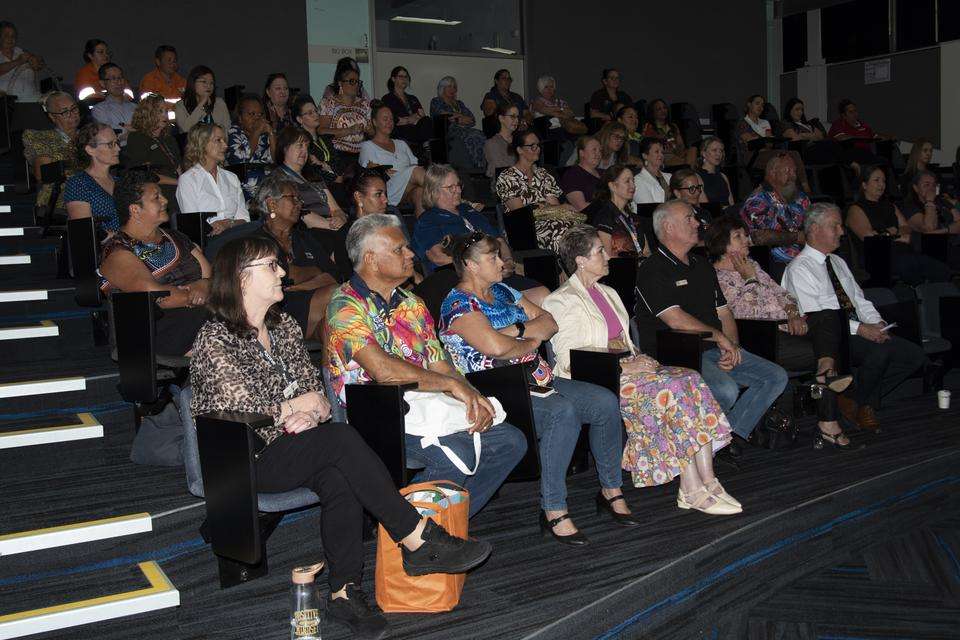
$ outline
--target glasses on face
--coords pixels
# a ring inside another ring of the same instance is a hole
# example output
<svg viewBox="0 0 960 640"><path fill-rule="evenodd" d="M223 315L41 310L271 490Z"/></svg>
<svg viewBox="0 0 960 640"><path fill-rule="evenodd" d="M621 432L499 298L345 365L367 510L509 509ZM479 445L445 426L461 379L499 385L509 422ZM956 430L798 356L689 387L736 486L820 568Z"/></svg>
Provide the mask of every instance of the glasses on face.
<svg viewBox="0 0 960 640"><path fill-rule="evenodd" d="M55 116L63 117L69 114L79 114L79 109L78 105L74 104L74 105L68 108L58 112L51 112L50 115Z"/></svg>
<svg viewBox="0 0 960 640"><path fill-rule="evenodd" d="M352 78L348 79L344 79L340 82L343 84L354 85L360 84L360 80L355 78Z"/></svg>
<svg viewBox="0 0 960 640"><path fill-rule="evenodd" d="M279 268L279 262L275 259L270 260L251 263L241 268L243 270L254 267L263 266L267 266L271 272L276 273Z"/></svg>
<svg viewBox="0 0 960 640"><path fill-rule="evenodd" d="M458 182L450 185L445 185L440 188L442 188L448 190L461 190L462 188L462 183Z"/></svg>
<svg viewBox="0 0 960 640"><path fill-rule="evenodd" d="M535 142L533 143L526 144L520 145L517 147L528 148L532 150L537 149L541 146L539 142Z"/></svg>
<svg viewBox="0 0 960 640"><path fill-rule="evenodd" d="M108 141L102 142L99 141L95 142L91 142L90 145L94 147L105 146L111 149L117 148L119 147L119 143L116 139Z"/></svg>
<svg viewBox="0 0 960 640"><path fill-rule="evenodd" d="M519 119L519 115L517 114L511 114L509 113L504 115L504 117L505 117L512 120L517 119Z"/></svg>
<svg viewBox="0 0 960 640"><path fill-rule="evenodd" d="M697 184L687 186L683 187L680 187L680 190L687 190L692 194L701 192L703 189L703 185Z"/></svg>

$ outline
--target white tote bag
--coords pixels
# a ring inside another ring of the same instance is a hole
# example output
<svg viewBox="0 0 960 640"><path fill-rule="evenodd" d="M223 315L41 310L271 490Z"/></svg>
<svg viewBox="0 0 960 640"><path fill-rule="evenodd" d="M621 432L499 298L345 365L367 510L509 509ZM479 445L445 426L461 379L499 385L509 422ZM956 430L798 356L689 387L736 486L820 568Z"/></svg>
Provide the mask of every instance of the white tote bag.
<svg viewBox="0 0 960 640"><path fill-rule="evenodd" d="M408 391L404 393L404 399L411 408L405 417L405 430L407 434L420 437L421 447L438 446L459 471L467 475L473 475L479 466L481 451L481 433L473 433L475 456L475 464L472 471L449 446L441 444L439 438L468 430L471 426L467 419L465 404L460 401L441 392ZM500 424L506 420L506 414L500 402L496 398L488 397L495 410L492 426Z"/></svg>

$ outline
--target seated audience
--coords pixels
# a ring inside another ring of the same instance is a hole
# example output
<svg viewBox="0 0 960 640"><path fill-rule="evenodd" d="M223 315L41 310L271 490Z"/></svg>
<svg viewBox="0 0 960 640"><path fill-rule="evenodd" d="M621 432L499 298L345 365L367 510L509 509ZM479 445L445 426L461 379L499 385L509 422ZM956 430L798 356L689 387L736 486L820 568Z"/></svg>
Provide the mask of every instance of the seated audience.
<svg viewBox="0 0 960 640"><path fill-rule="evenodd" d="M396 207L390 207L388 203L386 182L384 181L381 173L376 171L362 171L353 181L351 196L352 205L348 219L348 224L343 229L349 226L357 219L375 213L397 215Z"/></svg>
<svg viewBox="0 0 960 640"><path fill-rule="evenodd" d="M567 202L573 206L576 210L581 211L589 205L599 184L600 174L601 148L600 143L594 136L581 136L576 143L577 163L564 171L560 181L560 187Z"/></svg>
<svg viewBox="0 0 960 640"><path fill-rule="evenodd" d="M309 134L299 128L287 127L280 132L277 138L276 149L277 164L274 172L297 184L304 211L304 223L311 228L327 230L337 230L346 223L346 216L321 178L314 176L315 180L309 180L304 177L303 170L308 160Z"/></svg>
<svg viewBox="0 0 960 640"><path fill-rule="evenodd" d="M713 217L709 210L701 206L706 200L704 193L704 184L698 173L688 168L682 168L672 174L670 181L670 191L673 198L684 202L692 207L699 224L698 235L702 243L705 232L713 222Z"/></svg>
<svg viewBox="0 0 960 640"><path fill-rule="evenodd" d="M483 97L481 105L481 110L484 116L488 117L497 113L499 107L512 105L517 108L520 120L518 128L526 128L533 120L533 116L524 98L518 94L510 90L513 80L508 69L499 69L494 76L494 84Z"/></svg>
<svg viewBox="0 0 960 640"><path fill-rule="evenodd" d="M273 156L276 146L276 139L274 130L266 116L262 101L257 95L247 94L240 98L236 107L237 123L231 126L228 132L228 146L225 158L227 166L240 164L261 165L246 168L246 178L242 183L245 200L249 201L255 197L259 185L266 174L268 166L274 164Z"/></svg>
<svg viewBox="0 0 960 640"><path fill-rule="evenodd" d="M327 184L335 183L340 184L344 182L344 178L335 171L334 167L337 163L335 159L336 152L333 148L331 136L326 136L319 133L320 127L320 118L319 111L312 97L308 94L299 94L293 103L292 109L296 124L309 134L310 140L308 147L308 164L313 172L318 172Z"/></svg>
<svg viewBox="0 0 960 640"><path fill-rule="evenodd" d="M538 392L530 393L534 422L540 444L541 490L540 532L566 545L585 545L589 541L574 525L567 508L566 473L583 425L590 424L590 442L601 490L596 500L598 508L605 507L619 525L636 526L641 522L632 516L621 491L622 428L617 398L608 390L589 383L554 377L549 366L538 354L539 346L558 331L553 317L514 289L501 282L503 263L499 256L499 242L480 231L456 239L452 250L454 265L461 280L442 304L439 334L458 371L465 374L520 363L525 367L529 386L554 391L545 397Z"/></svg>
<svg viewBox="0 0 960 640"><path fill-rule="evenodd" d="M631 162L627 144L628 131L624 125L614 120L605 124L595 136L600 144L601 159L598 165L598 170L604 170L615 164L627 164Z"/></svg>
<svg viewBox="0 0 960 640"><path fill-rule="evenodd" d="M550 339L556 359L554 374L562 380L570 379L570 350L585 348L613 349L627 352L627 357L621 359L620 390L620 409L627 433L627 443L623 455L623 468L631 472L635 487L664 485L680 475L679 507L696 509L715 516L741 512L741 505L724 490L713 471L713 453L731 441L730 425L706 384L695 371L676 367L663 367L653 358L640 352L633 344L629 334L629 316L617 291L598 282L609 273L609 256L596 230L583 224L567 230L561 241L561 256L571 277L546 299L543 307L555 320L559 329ZM616 507L606 496L597 496L597 503Z"/></svg>
<svg viewBox="0 0 960 640"><path fill-rule="evenodd" d="M418 160L404 140L390 138L394 128L394 118L390 107L376 100L372 108L372 120L374 131L372 139L362 142L359 163L362 168L386 167L389 204L396 206L405 203L413 205L415 215L419 216L423 212L422 193L425 170L418 165Z"/></svg>
<svg viewBox="0 0 960 640"><path fill-rule="evenodd" d="M287 127L295 125L291 108L291 97L287 79L284 73L272 73L267 76L264 86L262 101L266 108L268 122L274 131L278 132Z"/></svg>
<svg viewBox="0 0 960 640"><path fill-rule="evenodd" d="M205 218L211 227L211 235L216 235L233 226L250 220L240 182L236 175L222 167L227 147L224 128L216 124L202 123L196 125L189 131L185 149L183 166L188 168L179 176L176 197L181 213L201 212L214 215Z"/></svg>
<svg viewBox="0 0 960 640"><path fill-rule="evenodd" d="M231 125L230 115L224 101L215 95L216 86L214 72L206 66L194 66L187 75L183 99L176 103L174 107L176 123L181 133L188 133L197 124L216 124L224 131L228 131Z"/></svg>
<svg viewBox="0 0 960 640"><path fill-rule="evenodd" d="M540 143L536 132L529 130L515 133L511 146L518 159L515 165L501 172L495 184L496 194L508 212L527 206L533 206L538 246L556 251L557 243L561 234L571 225L585 220L585 216L576 211L572 205L559 203L562 192L551 174L535 164L540 155Z"/></svg>
<svg viewBox="0 0 960 640"><path fill-rule="evenodd" d="M815 164L837 164L845 161L845 155L840 145L834 140L827 138L827 133L819 119L815 118L808 120L805 114L805 104L799 99L795 97L789 100L784 107L783 114L784 119L781 123L782 136L792 141L801 141L806 143L802 151L802 157L808 162Z"/></svg>
<svg viewBox="0 0 960 640"><path fill-rule="evenodd" d="M457 96L458 87L456 79L451 76L445 76L438 82L437 96L430 101L430 115L434 118L443 117L447 119L448 125L447 130L448 142L453 159L459 159L463 162L467 162L471 168L484 168L483 146L486 139L481 130L475 128L476 121L471 111Z"/></svg>
<svg viewBox="0 0 960 640"><path fill-rule="evenodd" d="M177 51L172 45L161 45L156 48L154 55L155 69L144 75L139 84L139 93L141 97L147 94L154 93L158 94L170 102L176 102L183 97L186 86L186 79L178 73L178 56Z"/></svg>
<svg viewBox="0 0 960 640"><path fill-rule="evenodd" d="M583 210L588 216L589 224L595 228L601 243L608 257L617 257L623 255L638 257L650 256L650 245L645 233L636 224L629 207L635 191L634 175L631 169L625 165L617 164L607 169L600 179L591 203Z"/></svg>
<svg viewBox="0 0 960 640"><path fill-rule="evenodd" d="M339 94L340 86L337 79L341 77L346 70L353 70L360 78L360 69L359 65L355 59L351 57L343 57L337 60L333 81L325 87L320 101ZM358 84L359 88L358 94L360 98L368 102L372 102L372 97L365 89L361 80Z"/></svg>
<svg viewBox="0 0 960 640"><path fill-rule="evenodd" d="M765 99L757 93L747 99L744 110L745 116L739 121L735 132L740 165L765 170L770 159L786 153L795 164L795 179L807 194L811 191L807 179L805 166L801 157L796 151L785 151L773 148L773 144L769 142L764 143L762 148L753 151L748 147L748 143L760 139L773 138L775 134L770 122L760 117L766 105Z"/></svg>
<svg viewBox="0 0 960 640"><path fill-rule="evenodd" d="M903 215L907 220L910 228L917 233L952 234L951 244L955 244L955 238L960 232L960 203L946 193L939 193L937 174L921 168L914 174L904 201Z"/></svg>
<svg viewBox="0 0 960 640"><path fill-rule="evenodd" d="M86 64L76 72L74 80L74 90L79 100L90 98L99 99L101 94L101 86L98 73L101 66L111 61L111 53L106 42L100 39L88 39L84 45L83 58Z"/></svg>
<svg viewBox="0 0 960 640"><path fill-rule="evenodd" d="M621 74L617 69L609 68L602 71L601 82L601 87L592 94L590 100L590 117L605 122L611 121L618 110L627 105L632 105L633 101L629 95L619 89L621 81Z"/></svg>
<svg viewBox="0 0 960 640"><path fill-rule="evenodd" d="M842 99L838 104L839 117L832 124L827 136L840 141L851 139L855 140L854 147L866 150L872 150L871 143L879 137L868 124L864 123L860 120L856 103L849 99Z"/></svg>
<svg viewBox="0 0 960 640"><path fill-rule="evenodd" d="M18 31L14 23L4 20L0 24L0 93L16 96L19 103L38 102L40 98L38 72L47 65L42 57L24 50L17 45L18 37Z"/></svg>
<svg viewBox="0 0 960 640"><path fill-rule="evenodd" d="M780 153L766 164L764 182L758 186L743 204L741 214L750 232L752 244L762 246L772 246L771 257L775 263L786 264L798 254L804 241L802 228L804 213L810 206L810 201L806 193L797 186L795 164L787 154Z"/></svg>
<svg viewBox="0 0 960 640"><path fill-rule="evenodd" d="M781 367L740 348L736 323L720 288L715 271L708 260L689 252L698 242L698 222L691 206L679 201L671 201L657 207L653 215L653 229L661 245L638 268L636 318L642 351L655 354L657 331L661 329L687 330L708 332L715 346L702 352L701 375L726 414L735 434L746 441L767 410L778 398L787 384L787 374ZM739 447L733 445L729 450L730 455L737 456Z"/></svg>
<svg viewBox="0 0 960 640"><path fill-rule="evenodd" d="M387 82L388 93L381 98L382 102L390 108L396 121L394 136L410 143L420 145L429 141L433 136L433 121L426 115L418 98L414 95L406 93L412 81L409 71L404 66L398 66L393 69Z"/></svg>
<svg viewBox="0 0 960 640"><path fill-rule="evenodd" d="M69 177L76 169L76 154L74 145L80 120L79 108L73 96L61 91L50 91L41 98L41 106L53 125L53 129L37 130L26 129L22 135L25 159L32 169L33 176L39 185L35 202L38 207L45 207L52 204L54 209L63 210L63 193L61 188L56 203L49 203L55 185L42 182L41 166L62 161L65 175Z"/></svg>
<svg viewBox="0 0 960 640"><path fill-rule="evenodd" d="M335 78L335 82L338 86L338 93L322 98L320 105L320 122L316 134L333 136L332 144L336 152L334 167L336 174L351 178L355 173L359 157L360 147L366 133L372 133L370 102L360 94L360 82L358 72L350 67L344 67Z"/></svg>
<svg viewBox="0 0 960 640"><path fill-rule="evenodd" d="M149 94L142 98L133 114L127 144L122 153L123 164L128 167L137 167L148 165L151 171L155 173L162 192L167 201L168 214L178 211L175 195L181 163L180 149L172 133L172 129L167 116L167 101L159 94Z"/></svg>
<svg viewBox="0 0 960 640"><path fill-rule="evenodd" d="M413 275L413 254L395 216L372 214L359 219L353 225L346 239L355 274L338 289L329 306L327 316L329 331L327 345L331 382L341 404L346 405L346 385L379 382L395 384L417 383L419 391L445 392L466 405L470 430L441 437L440 443L452 449L465 464L477 467L474 475L466 475L455 466L437 446L421 447L421 437L405 435L407 461L425 464L412 483L442 479L452 481L470 491L470 517L482 509L526 451L526 439L519 430L506 423L491 427L494 410L488 400L480 394L452 367L435 331L433 320L420 298L399 287ZM473 433L480 433L482 454L478 462L474 456Z"/></svg>
<svg viewBox="0 0 960 640"><path fill-rule="evenodd" d="M587 127L577 119L572 109L566 101L558 96L555 78L549 75L543 75L537 79L537 89L539 94L530 104L532 114L534 118L545 117L551 118L550 125L551 130L560 127L567 134L571 136L581 136L587 134Z"/></svg>
<svg viewBox="0 0 960 640"><path fill-rule="evenodd" d="M830 313L810 314L809 319L800 314L796 299L772 279L749 255L749 236L742 220L733 214L720 217L706 234L706 245L716 271L721 290L735 319L752 319L784 321L778 327L781 333L777 340L777 362L790 371L813 370L819 386L813 393L814 398L818 397L818 424L821 440L844 449L851 446L838 421L836 392L843 392L852 380L852 376L836 376L836 364L840 355L840 317Z"/></svg>
<svg viewBox="0 0 960 640"><path fill-rule="evenodd" d="M485 141L483 149L486 166L486 176L495 179L496 169L512 166L517 160L516 155L509 149L514 135L518 128L520 116L520 111L515 105L507 103L502 105L498 105L495 111L498 117L499 129L497 133Z"/></svg>
<svg viewBox="0 0 960 640"><path fill-rule="evenodd" d="M664 164L664 157L663 144L659 138L644 137L639 146L642 169L635 175L635 191L633 202L637 204L662 203L667 199L671 174L662 171Z"/></svg>
<svg viewBox="0 0 960 640"><path fill-rule="evenodd" d="M115 202L113 197L115 181L110 172L111 168L119 163L119 144L116 135L108 125L97 123L89 123L79 130L75 141L76 166L79 171L66 180L63 191L63 200L70 220L87 218L93 218L97 234L101 239L118 231L120 225Z"/></svg>
<svg viewBox="0 0 960 640"><path fill-rule="evenodd" d="M925 281L934 282L944 282L950 280L950 269L946 264L924 254L914 252L911 243L911 228L906 219L894 203L884 198L886 179L883 167L866 166L861 169L859 198L847 209L845 225L861 244L867 236L892 236L891 272L909 285L916 285Z"/></svg>
<svg viewBox="0 0 960 640"><path fill-rule="evenodd" d="M903 197L907 197L911 190L911 183L918 172L927 170L932 160L933 152L933 145L931 141L925 138L919 138L914 141L903 173L900 178L900 193Z"/></svg>
<svg viewBox="0 0 960 640"><path fill-rule="evenodd" d="M804 223L806 247L787 267L783 279L783 287L797 299L799 311L810 319L813 314L832 309L842 309L849 319L849 344L850 362L855 368L854 386L838 398L839 407L844 417L861 428L877 431L880 426L875 413L881 398L925 365L926 357L922 348L884 329L886 324L872 303L866 299L844 260L833 254L843 233L839 209L833 204L817 203L807 213Z"/></svg>
<svg viewBox="0 0 960 640"><path fill-rule="evenodd" d="M204 306L209 299L211 267L199 248L180 232L160 226L169 221L166 198L162 194L157 176L145 170L131 169L126 172L118 182L114 191L120 228L103 244L100 268L104 290L111 292L166 291L169 295L157 299L157 305L165 311L158 315L155 328L157 353L178 356L189 353L197 333L209 315Z"/></svg>
<svg viewBox="0 0 960 640"><path fill-rule="evenodd" d="M640 118L639 114L634 106L624 106L616 113L616 121L626 127L627 135L625 146L628 154L634 158L640 158L639 146L641 141L644 136L640 130Z"/></svg>
<svg viewBox="0 0 960 640"><path fill-rule="evenodd" d="M664 100L657 98L647 104L647 121L642 133L643 137L656 137L662 141L664 149L665 166L689 165L693 167L696 157L696 147L687 148L677 125L670 122L670 114L668 105Z"/></svg>
<svg viewBox="0 0 960 640"><path fill-rule="evenodd" d="M117 133L121 146L125 146L136 105L124 92L126 84L124 73L120 66L109 62L100 66L98 73L100 85L104 91L103 100L94 105L91 109L91 115L95 121L109 126Z"/></svg>
<svg viewBox="0 0 960 640"><path fill-rule="evenodd" d="M304 487L318 495L323 513L319 536L330 567L328 577L330 600L325 604L327 618L349 626L357 636L382 637L388 625L379 610L369 604L360 586L364 549L362 537L363 509L373 514L401 547L404 571L413 576L431 573L461 573L481 563L491 552L488 542L455 538L427 517L422 517L398 492L382 462L349 424L329 423L330 410L321 379L306 350L297 324L275 306L285 295L277 284L282 276L271 241L251 238L230 243L216 258L209 302L214 318L203 326L196 340L190 373L193 396L190 408L194 418L210 411L238 411L264 414L274 419L272 425L256 430L262 449L255 460L257 492L278 493Z"/></svg>
<svg viewBox="0 0 960 640"><path fill-rule="evenodd" d="M734 198L729 180L722 170L725 153L724 143L718 138L713 136L706 136L701 143L701 152L699 167L696 171L703 181L705 198L708 203L718 203L728 205L734 205Z"/></svg>

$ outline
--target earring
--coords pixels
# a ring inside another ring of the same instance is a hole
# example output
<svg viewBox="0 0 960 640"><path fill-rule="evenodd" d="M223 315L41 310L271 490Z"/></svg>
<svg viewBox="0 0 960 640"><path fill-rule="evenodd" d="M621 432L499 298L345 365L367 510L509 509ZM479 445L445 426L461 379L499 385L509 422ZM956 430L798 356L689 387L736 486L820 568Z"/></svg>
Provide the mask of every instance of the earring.
<svg viewBox="0 0 960 640"><path fill-rule="evenodd" d="M270 216L269 214L270 219L275 219L276 217L276 215L275 208L271 207L269 210Z"/></svg>

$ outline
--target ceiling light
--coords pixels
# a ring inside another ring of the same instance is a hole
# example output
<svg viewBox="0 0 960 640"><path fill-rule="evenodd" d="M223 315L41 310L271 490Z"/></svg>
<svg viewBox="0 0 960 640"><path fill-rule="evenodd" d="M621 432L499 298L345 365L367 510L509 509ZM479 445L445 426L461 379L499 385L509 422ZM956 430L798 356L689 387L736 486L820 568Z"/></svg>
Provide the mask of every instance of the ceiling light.
<svg viewBox="0 0 960 640"><path fill-rule="evenodd" d="M516 51L504 48L498 47L492 47L484 46L480 49L491 52L503 54L512 55L516 54Z"/></svg>
<svg viewBox="0 0 960 640"><path fill-rule="evenodd" d="M409 16L394 16L391 21L416 23L436 25L451 26L461 25L462 21L454 20L447 20L435 18L407 17Z"/></svg>

